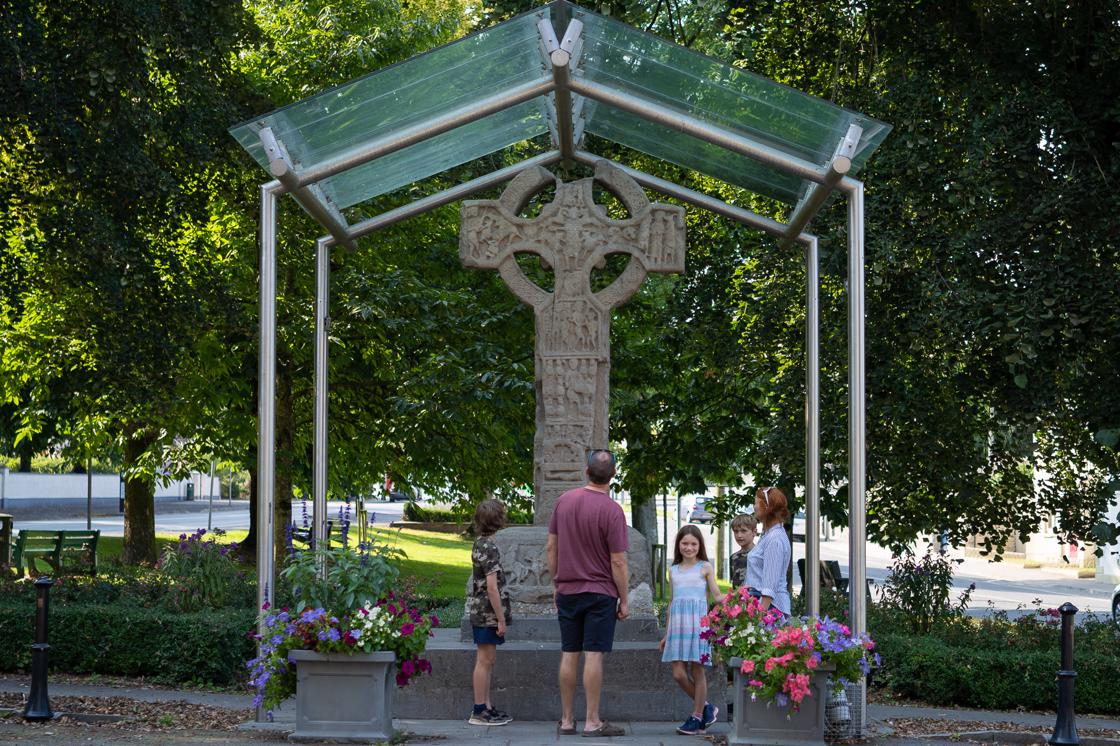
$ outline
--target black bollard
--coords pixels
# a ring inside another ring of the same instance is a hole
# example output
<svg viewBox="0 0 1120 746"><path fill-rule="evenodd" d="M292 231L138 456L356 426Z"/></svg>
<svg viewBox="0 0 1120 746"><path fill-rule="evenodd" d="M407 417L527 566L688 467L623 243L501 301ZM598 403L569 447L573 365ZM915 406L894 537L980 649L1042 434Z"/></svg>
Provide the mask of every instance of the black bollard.
<svg viewBox="0 0 1120 746"><path fill-rule="evenodd" d="M23 715L26 720L37 721L51 720L54 716L49 702L47 685L48 665L48 627L49 591L53 583L51 578L43 576L36 580L35 585L37 591L36 618L36 641L32 646L32 673L30 691Z"/></svg>
<svg viewBox="0 0 1120 746"><path fill-rule="evenodd" d="M1049 743L1058 746L1072 746L1080 743L1076 730L1074 706L1074 689L1076 673L1073 669L1073 650L1074 616L1079 609L1068 602L1058 608L1062 616L1061 639L1061 668L1057 673L1058 687L1058 703L1056 724L1053 736L1049 739Z"/></svg>

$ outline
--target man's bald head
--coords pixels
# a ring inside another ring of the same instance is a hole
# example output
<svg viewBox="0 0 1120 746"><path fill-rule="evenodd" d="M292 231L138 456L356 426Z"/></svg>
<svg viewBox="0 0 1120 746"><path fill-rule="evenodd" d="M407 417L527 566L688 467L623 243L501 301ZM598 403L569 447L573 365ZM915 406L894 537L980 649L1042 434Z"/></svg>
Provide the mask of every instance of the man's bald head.
<svg viewBox="0 0 1120 746"><path fill-rule="evenodd" d="M601 486L608 485L616 473L615 459L611 451L598 449L591 452L588 458L587 473L590 483Z"/></svg>

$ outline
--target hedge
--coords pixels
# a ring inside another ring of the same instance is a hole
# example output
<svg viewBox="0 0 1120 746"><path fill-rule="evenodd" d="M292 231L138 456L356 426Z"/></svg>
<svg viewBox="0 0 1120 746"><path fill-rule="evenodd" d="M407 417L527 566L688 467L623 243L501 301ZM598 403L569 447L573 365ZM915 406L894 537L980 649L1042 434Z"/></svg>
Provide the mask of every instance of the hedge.
<svg viewBox="0 0 1120 746"><path fill-rule="evenodd" d="M255 643L248 635L255 630L256 616L252 610L213 611L188 614L132 606L51 604L49 625L50 667L53 671L147 677L159 682L227 685L246 679L245 662L255 654ZM31 661L30 647L34 639L34 605L9 603L6 599L0 609L0 671L9 672L28 669Z"/></svg>
<svg viewBox="0 0 1120 746"><path fill-rule="evenodd" d="M403 515L404 520L423 522L445 522L470 523L472 519L472 514L460 510L437 507L424 507L414 502L409 502L404 506ZM523 511L511 510L508 516L508 525L532 524L532 515Z"/></svg>
<svg viewBox="0 0 1120 746"><path fill-rule="evenodd" d="M1057 703L1056 675L1060 661L1057 638L1051 650L1005 648L999 649L951 644L935 636L921 637L898 634L879 634L875 636L883 666L874 678L874 685L887 689L897 696L937 705L953 705L985 709L1012 710L1018 708L1037 710L1055 710ZM1120 689L1116 685L1117 673L1120 669L1120 646L1120 642L1112 650L1090 649L1075 650L1076 699L1078 711L1109 715L1120 713Z"/></svg>

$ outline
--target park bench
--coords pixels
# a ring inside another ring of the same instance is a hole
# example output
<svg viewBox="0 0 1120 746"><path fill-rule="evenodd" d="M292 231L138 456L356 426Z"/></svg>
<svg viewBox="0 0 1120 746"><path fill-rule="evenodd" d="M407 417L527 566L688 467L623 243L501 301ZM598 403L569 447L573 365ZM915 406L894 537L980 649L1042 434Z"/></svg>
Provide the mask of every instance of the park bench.
<svg viewBox="0 0 1120 746"><path fill-rule="evenodd" d="M32 573L37 572L36 561L41 560L47 563L56 575L62 574L69 567L73 567L74 560L93 576L97 574L97 546L100 534L100 530L20 530L14 546L12 564L21 576L25 570Z"/></svg>
<svg viewBox="0 0 1120 746"><path fill-rule="evenodd" d="M304 550L310 547L313 530L312 526L307 527L293 526L291 533L292 537L293 548L300 550ZM336 525L335 521L331 520L326 520L326 532L328 539L328 544L334 546L335 545L342 547L342 528L340 524Z"/></svg>

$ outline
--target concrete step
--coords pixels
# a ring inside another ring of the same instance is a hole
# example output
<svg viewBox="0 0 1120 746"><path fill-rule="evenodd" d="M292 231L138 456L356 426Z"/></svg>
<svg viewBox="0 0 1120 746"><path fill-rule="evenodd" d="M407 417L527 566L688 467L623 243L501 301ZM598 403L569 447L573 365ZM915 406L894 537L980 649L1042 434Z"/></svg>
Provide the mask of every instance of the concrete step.
<svg viewBox="0 0 1120 746"><path fill-rule="evenodd" d="M612 721L683 721L691 711L691 702L672 679L670 664L662 663L655 641L633 642L619 641L605 660L601 716ZM491 688L493 705L520 720L556 721L561 713L557 680L560 657L559 641L509 641L499 647ZM459 629L442 629L429 643L426 655L433 664L433 675L416 677L408 687L396 691L394 716L407 719L464 719L469 715L473 699L471 685L475 656L475 645L459 640ZM726 712L726 675L723 667L708 668L709 700ZM575 709L577 719L582 720L585 707L581 683L577 690Z"/></svg>

